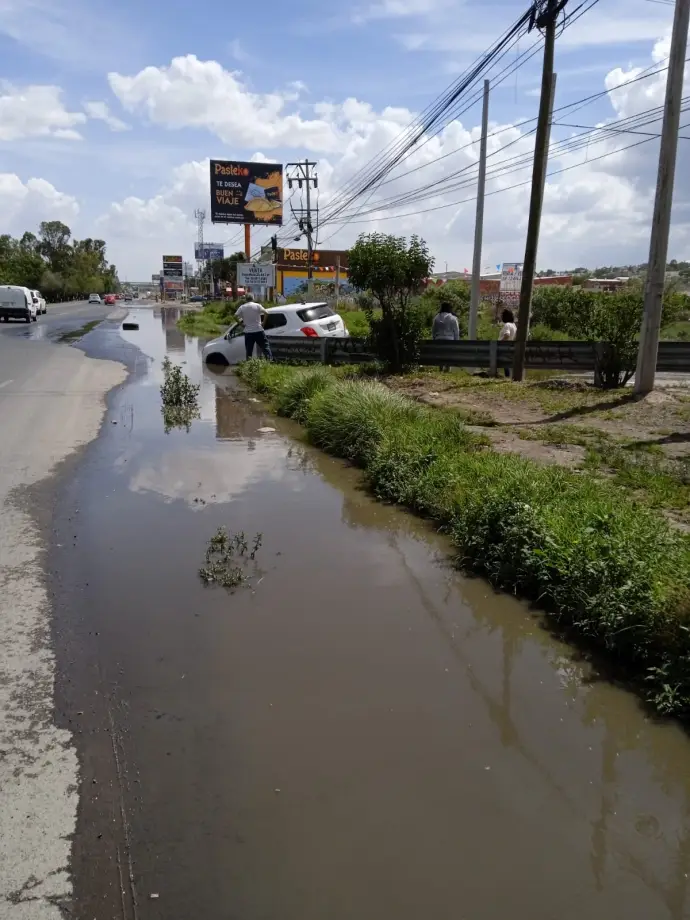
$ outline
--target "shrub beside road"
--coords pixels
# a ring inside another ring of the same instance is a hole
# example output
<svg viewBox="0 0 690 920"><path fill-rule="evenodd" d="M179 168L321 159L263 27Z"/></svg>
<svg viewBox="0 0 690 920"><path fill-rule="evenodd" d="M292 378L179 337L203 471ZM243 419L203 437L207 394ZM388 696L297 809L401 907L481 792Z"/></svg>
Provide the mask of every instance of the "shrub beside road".
<svg viewBox="0 0 690 920"><path fill-rule="evenodd" d="M278 412L304 423L311 443L364 469L369 486L379 498L405 505L441 525L454 541L461 567L485 575L494 585L533 600L564 631L607 656L659 713L690 714L690 540L619 484L554 465L543 465L516 455L492 451L485 436L467 428L453 411L424 407L375 381L361 379L356 369L340 371L298 369L254 360L239 367L240 378L272 399Z"/></svg>

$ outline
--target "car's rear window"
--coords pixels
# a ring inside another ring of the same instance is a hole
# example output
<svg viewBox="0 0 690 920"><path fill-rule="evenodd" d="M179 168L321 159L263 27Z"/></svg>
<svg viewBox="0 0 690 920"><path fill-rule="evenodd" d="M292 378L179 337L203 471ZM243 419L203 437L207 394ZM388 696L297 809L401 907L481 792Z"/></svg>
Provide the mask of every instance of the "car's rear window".
<svg viewBox="0 0 690 920"><path fill-rule="evenodd" d="M303 322L309 322L337 315L328 305L320 305L316 306L297 311L297 315Z"/></svg>

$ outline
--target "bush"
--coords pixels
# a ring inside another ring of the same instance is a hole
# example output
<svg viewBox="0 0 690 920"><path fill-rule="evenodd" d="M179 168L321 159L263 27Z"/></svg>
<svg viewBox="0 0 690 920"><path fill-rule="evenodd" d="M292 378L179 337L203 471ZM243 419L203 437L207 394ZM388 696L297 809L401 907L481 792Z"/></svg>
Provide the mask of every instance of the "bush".
<svg viewBox="0 0 690 920"><path fill-rule="evenodd" d="M557 467L541 466L523 458L484 449L480 440L467 431L454 413L420 406L377 383L339 380L321 369L313 372L284 368L278 376L268 363L256 361L240 367L241 376L276 396L283 409L305 422L311 442L364 468L372 490L383 499L403 503L441 523L454 539L462 566L485 575L496 585L534 599L561 625L604 651L626 670L660 712L690 714L690 609L687 586L690 576L689 540L671 530L663 518L633 503L618 487Z"/></svg>

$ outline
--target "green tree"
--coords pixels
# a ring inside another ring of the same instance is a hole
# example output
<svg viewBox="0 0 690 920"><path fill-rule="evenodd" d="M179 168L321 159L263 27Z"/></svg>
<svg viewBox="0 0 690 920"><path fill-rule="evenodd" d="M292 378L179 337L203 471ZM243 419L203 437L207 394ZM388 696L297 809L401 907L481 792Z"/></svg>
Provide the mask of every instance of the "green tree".
<svg viewBox="0 0 690 920"><path fill-rule="evenodd" d="M412 301L420 291L423 283L430 275L434 261L424 240L414 235L408 242L404 237L378 233L362 234L349 252L349 280L354 287L362 291L369 291L382 313L379 318L371 307L366 311L371 330L370 338L378 356L395 374L417 362L419 354L419 346L424 324L421 312Z"/></svg>
<svg viewBox="0 0 690 920"><path fill-rule="evenodd" d="M71 258L71 252L68 244L71 236L71 231L69 227L60 221L42 221L39 227L40 247L41 253L48 261L52 270L59 273L68 269Z"/></svg>
<svg viewBox="0 0 690 920"><path fill-rule="evenodd" d="M237 264L246 261L245 252L237 251L230 256L213 263L215 277L219 280L231 284L233 301L237 299Z"/></svg>

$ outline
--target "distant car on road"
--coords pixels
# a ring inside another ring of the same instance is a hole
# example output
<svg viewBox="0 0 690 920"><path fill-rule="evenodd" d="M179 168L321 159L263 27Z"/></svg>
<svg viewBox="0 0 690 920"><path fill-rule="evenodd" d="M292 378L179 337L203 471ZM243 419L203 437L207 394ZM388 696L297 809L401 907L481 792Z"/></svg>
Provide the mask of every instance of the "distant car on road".
<svg viewBox="0 0 690 920"><path fill-rule="evenodd" d="M116 296L113 294L107 294L104 298L104 303L107 305L112 305L116 304Z"/></svg>
<svg viewBox="0 0 690 920"><path fill-rule="evenodd" d="M37 306L37 314L47 314L47 307L45 299L41 295L40 291L36 290L31 290L31 293Z"/></svg>
<svg viewBox="0 0 690 920"><path fill-rule="evenodd" d="M0 319L7 322L11 319L19 319L29 323L38 319L38 306L30 289L22 286L5 285L0 287Z"/></svg>
<svg viewBox="0 0 690 920"><path fill-rule="evenodd" d="M283 306L268 308L264 326L266 334L270 339L285 336L316 338L325 337L345 337L349 335L342 318L326 302L289 304ZM240 323L234 323L223 336L207 343L202 352L204 362L212 364L236 364L245 359L244 328Z"/></svg>
<svg viewBox="0 0 690 920"><path fill-rule="evenodd" d="M202 295L193 295L189 300L190 303L201 303L205 302L204 296Z"/></svg>
<svg viewBox="0 0 690 920"><path fill-rule="evenodd" d="M89 294L88 303L91 304L100 304L102 303L100 295L96 293Z"/></svg>
<svg viewBox="0 0 690 920"><path fill-rule="evenodd" d="M124 301L127 302L131 302L133 298L131 293L127 292L124 296Z"/></svg>

